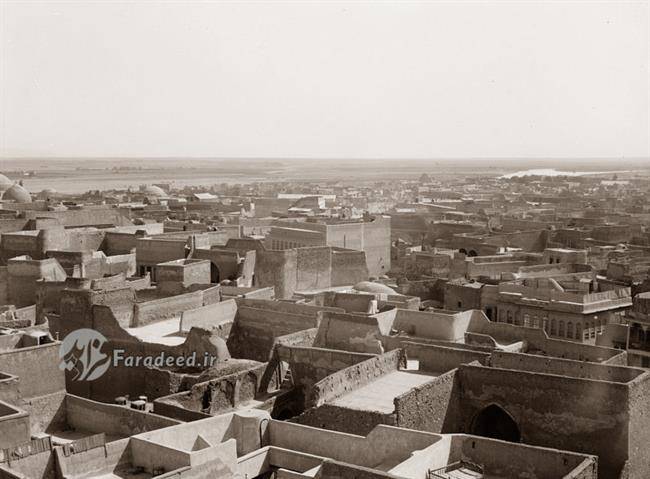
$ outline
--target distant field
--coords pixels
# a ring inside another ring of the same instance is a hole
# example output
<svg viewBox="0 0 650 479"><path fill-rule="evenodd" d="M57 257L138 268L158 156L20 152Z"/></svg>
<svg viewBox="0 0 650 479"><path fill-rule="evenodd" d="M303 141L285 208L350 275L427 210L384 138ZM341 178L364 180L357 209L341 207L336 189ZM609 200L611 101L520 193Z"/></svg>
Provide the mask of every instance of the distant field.
<svg viewBox="0 0 650 479"><path fill-rule="evenodd" d="M237 159L97 159L10 159L0 160L0 172L15 180L22 179L25 186L30 192L38 192L45 188L53 188L62 193L80 193L90 190L102 190L136 188L142 184L171 182L178 187L191 185L208 187L217 184L226 183L230 184L275 181L339 181L351 185L384 180L413 179L425 172L434 178L461 176L496 176L542 166L560 169L564 171L621 171L621 161L601 160L543 160L515 159L495 160L491 159L415 160L357 160ZM647 169L650 162L628 160L625 165L626 169L634 167ZM34 172L33 176L24 176L28 172Z"/></svg>

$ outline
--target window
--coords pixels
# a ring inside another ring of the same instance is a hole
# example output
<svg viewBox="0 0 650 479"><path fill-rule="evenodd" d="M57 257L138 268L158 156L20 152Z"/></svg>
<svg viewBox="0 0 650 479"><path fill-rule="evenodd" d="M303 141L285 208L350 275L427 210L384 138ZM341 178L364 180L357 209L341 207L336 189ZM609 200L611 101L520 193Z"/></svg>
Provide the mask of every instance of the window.
<svg viewBox="0 0 650 479"><path fill-rule="evenodd" d="M556 335L557 330L556 329L556 321L555 319L551 319L550 334L552 335Z"/></svg>
<svg viewBox="0 0 650 479"><path fill-rule="evenodd" d="M564 337L566 333L565 328L565 324L563 320L560 320L559 323L559 327L558 334L560 337Z"/></svg>
<svg viewBox="0 0 650 479"><path fill-rule="evenodd" d="M462 302L460 301L458 301L457 304L458 309L461 309L462 307Z"/></svg>
<svg viewBox="0 0 650 479"><path fill-rule="evenodd" d="M567 338L571 338L572 340L574 337L573 324L570 320L567 324Z"/></svg>

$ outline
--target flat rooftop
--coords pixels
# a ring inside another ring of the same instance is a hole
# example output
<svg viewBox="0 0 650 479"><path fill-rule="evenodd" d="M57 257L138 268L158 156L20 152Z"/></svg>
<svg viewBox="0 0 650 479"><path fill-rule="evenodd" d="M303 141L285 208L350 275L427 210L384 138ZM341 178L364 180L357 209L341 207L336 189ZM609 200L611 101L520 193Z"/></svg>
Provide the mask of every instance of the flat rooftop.
<svg viewBox="0 0 650 479"><path fill-rule="evenodd" d="M395 371L378 378L370 383L342 396L330 403L336 406L359 410L370 410L379 412L389 414L394 412L394 398L407 392L413 388L428 382L436 376L435 374L424 374L416 372L402 371Z"/></svg>
<svg viewBox="0 0 650 479"><path fill-rule="evenodd" d="M164 320L151 323L144 326L125 328L126 332L139 339L144 342L162 344L170 346L181 345L187 338L178 335L180 330L180 314L179 316Z"/></svg>

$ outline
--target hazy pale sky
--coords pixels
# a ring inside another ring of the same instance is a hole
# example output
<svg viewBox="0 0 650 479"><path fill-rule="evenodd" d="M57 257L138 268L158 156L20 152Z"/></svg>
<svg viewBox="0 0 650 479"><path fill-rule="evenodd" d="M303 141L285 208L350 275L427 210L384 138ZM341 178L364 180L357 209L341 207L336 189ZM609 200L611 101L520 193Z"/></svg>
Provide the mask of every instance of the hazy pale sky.
<svg viewBox="0 0 650 479"><path fill-rule="evenodd" d="M0 0L0 155L5 156L66 156L371 157L591 157L650 156L649 93L649 2L530 1L438 2L213 2L95 1L45 2Z"/></svg>

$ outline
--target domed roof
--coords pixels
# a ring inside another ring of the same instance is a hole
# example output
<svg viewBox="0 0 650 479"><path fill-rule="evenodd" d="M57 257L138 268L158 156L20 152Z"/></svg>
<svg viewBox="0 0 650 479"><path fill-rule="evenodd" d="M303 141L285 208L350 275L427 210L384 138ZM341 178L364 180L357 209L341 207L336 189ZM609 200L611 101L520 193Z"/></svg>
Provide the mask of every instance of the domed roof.
<svg viewBox="0 0 650 479"><path fill-rule="evenodd" d="M153 185L145 185L141 190L142 193L149 196L166 197L167 195L163 189L157 186Z"/></svg>
<svg viewBox="0 0 650 479"><path fill-rule="evenodd" d="M40 199L46 199L53 195L57 194L56 190L52 188L45 188L36 196Z"/></svg>
<svg viewBox="0 0 650 479"><path fill-rule="evenodd" d="M364 292L376 294L388 294L392 295L397 294L393 289L383 284L368 281L364 281L354 285L353 289L360 292Z"/></svg>
<svg viewBox="0 0 650 479"><path fill-rule="evenodd" d="M0 191L5 191L13 186L13 182L8 178L0 173Z"/></svg>
<svg viewBox="0 0 650 479"><path fill-rule="evenodd" d="M15 184L5 191L2 197L3 200L12 200L19 203L29 203L32 201L30 193L23 187L18 184Z"/></svg>

